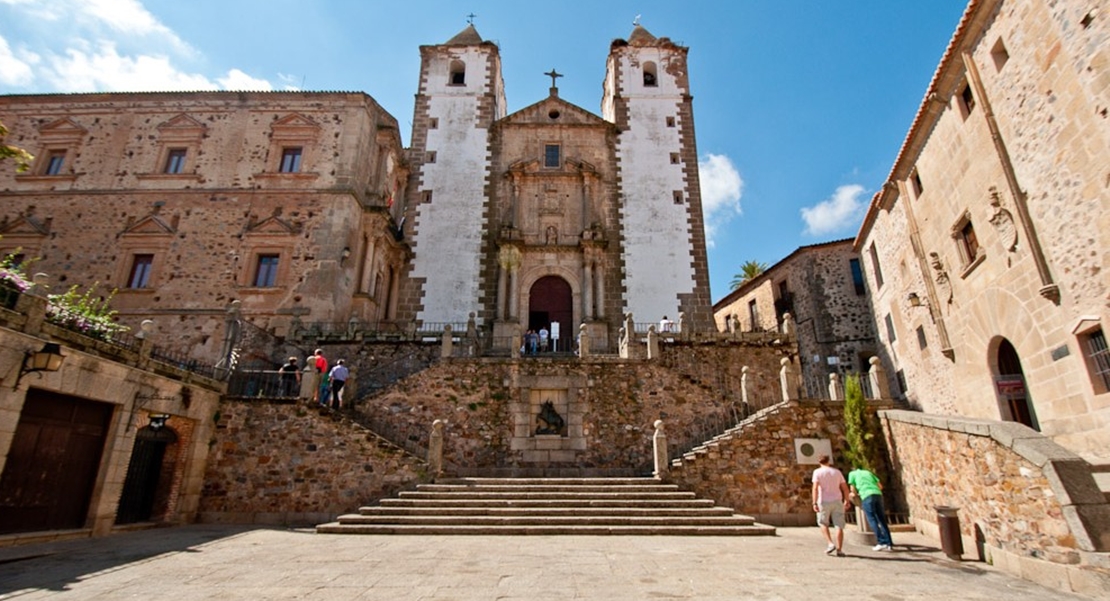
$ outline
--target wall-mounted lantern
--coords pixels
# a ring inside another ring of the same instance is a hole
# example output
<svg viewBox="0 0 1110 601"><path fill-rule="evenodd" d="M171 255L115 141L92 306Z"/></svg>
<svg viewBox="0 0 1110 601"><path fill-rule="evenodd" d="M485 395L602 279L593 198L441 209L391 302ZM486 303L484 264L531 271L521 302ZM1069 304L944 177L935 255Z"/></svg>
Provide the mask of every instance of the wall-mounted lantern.
<svg viewBox="0 0 1110 601"><path fill-rule="evenodd" d="M27 351L25 355L13 389L18 388L18 385L24 374L35 372L54 372L59 370L65 357L61 353L61 348L59 344L49 342L44 344L42 350L38 351Z"/></svg>

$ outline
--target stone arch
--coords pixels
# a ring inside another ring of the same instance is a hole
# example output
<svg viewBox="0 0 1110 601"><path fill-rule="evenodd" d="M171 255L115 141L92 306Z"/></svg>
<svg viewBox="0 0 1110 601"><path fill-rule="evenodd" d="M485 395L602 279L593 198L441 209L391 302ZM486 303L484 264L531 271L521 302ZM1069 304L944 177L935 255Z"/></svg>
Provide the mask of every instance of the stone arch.
<svg viewBox="0 0 1110 601"><path fill-rule="evenodd" d="M1050 359L1044 350L1049 347L1038 322L1027 308L1023 300L1009 291L1001 288L992 288L965 302L964 308L954 308L952 315L963 314L962 320L951 320L948 331L960 333L963 342L952 340L957 354L956 380L962 384L956 395L965 403L972 399L998 399L993 375L998 374L997 355L1003 338L1010 343L1020 358L1026 385L1031 398L1038 398L1039 383L1052 378ZM989 405L984 403L959 413L976 417L999 419L1000 413L997 404ZM1006 307L1006 311L998 311L997 307ZM1034 302L1044 300L1037 296Z"/></svg>
<svg viewBox="0 0 1110 601"><path fill-rule="evenodd" d="M1032 397L1028 392L1021 357L1017 350L1009 340L1001 336L996 336L990 342L988 348L988 362L995 384L995 392L998 399L1000 417L1004 420L1018 422L1036 430L1040 430Z"/></svg>
<svg viewBox="0 0 1110 601"><path fill-rule="evenodd" d="M642 69L643 77L643 83L644 87L658 87L658 73L656 63L648 61L643 63Z"/></svg>
<svg viewBox="0 0 1110 601"><path fill-rule="evenodd" d="M449 68L449 85L466 85L466 64L460 60L456 59L451 61Z"/></svg>
<svg viewBox="0 0 1110 601"><path fill-rule="evenodd" d="M177 467L176 463L179 447L179 437L172 428L164 426L156 428L149 425L138 430L136 436L117 511L116 524L164 520L169 509L170 493Z"/></svg>
<svg viewBox="0 0 1110 601"><path fill-rule="evenodd" d="M521 328L529 329L527 312L532 305L531 300L531 293L537 282L546 277L558 277L566 283L570 290L570 310L571 314L570 323L561 323L563 337L571 336L570 331L575 330L582 319L581 312L581 284L579 275L567 268L559 266L543 266L526 270L526 272L521 274L519 290L520 305L523 309L523 322Z"/></svg>

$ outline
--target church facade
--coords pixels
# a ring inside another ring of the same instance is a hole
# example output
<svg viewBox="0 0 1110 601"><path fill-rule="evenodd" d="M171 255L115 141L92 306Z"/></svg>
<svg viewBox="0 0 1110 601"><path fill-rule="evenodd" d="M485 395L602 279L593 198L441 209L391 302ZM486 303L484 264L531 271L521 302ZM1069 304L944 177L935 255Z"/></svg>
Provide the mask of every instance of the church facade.
<svg viewBox="0 0 1110 601"><path fill-rule="evenodd" d="M412 241L413 256L402 293L402 314L420 321L452 321L474 310L481 322L492 325L494 340L502 340L521 330L563 329L563 338L574 338L578 325L585 325L597 350L612 348L624 314L631 313L647 322L684 313L690 328L707 329L711 322L708 277L693 120L686 66L686 49L637 26L628 40L614 40L608 60L601 117L559 98L554 70L549 97L507 116L498 46L483 40L472 25L443 45L422 47L422 70L409 158L412 172L405 212L405 238Z"/></svg>
<svg viewBox="0 0 1110 601"><path fill-rule="evenodd" d="M31 262L28 271L48 273L55 291L97 285L100 295L115 288L120 320L133 327L152 318L173 344L197 360L221 360L227 307L238 300L244 319L280 337L304 323L342 324L404 331L430 324L460 324L473 312L479 327L502 346L525 329L561 328L564 349L584 324L597 351L613 348L626 313L648 322L682 313L690 330L711 328L710 295L685 48L637 27L629 38L611 44L600 116L564 101L554 85L548 97L508 115L499 48L470 26L444 44L421 47L421 73L410 148L403 148L396 120L366 94L338 92L109 93L0 96L0 119L11 131L7 140L37 156L29 172L17 174L11 161L0 163L0 250Z"/></svg>

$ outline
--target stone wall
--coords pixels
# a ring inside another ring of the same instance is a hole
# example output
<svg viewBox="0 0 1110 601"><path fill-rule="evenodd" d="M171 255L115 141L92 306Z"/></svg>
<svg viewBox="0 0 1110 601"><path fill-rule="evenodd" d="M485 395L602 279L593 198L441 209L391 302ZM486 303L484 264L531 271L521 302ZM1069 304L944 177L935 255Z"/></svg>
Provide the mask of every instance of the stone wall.
<svg viewBox="0 0 1110 601"><path fill-rule="evenodd" d="M692 446L736 423L740 419L739 392L722 394L714 382L704 383L661 362L623 361L611 358L595 357L579 361L532 359L448 359L403 380L376 397L358 400L357 409L370 421L417 438L416 443L425 448L433 420L445 420L445 462L461 473L630 474L650 473L652 424L657 419L664 419L676 444ZM558 438L538 446L526 441L533 438L541 402L551 399L555 404L568 430ZM767 364L777 361L777 355L771 350ZM724 349L738 359L739 349ZM536 452L550 444L547 455ZM727 366L727 356L717 361Z"/></svg>
<svg viewBox="0 0 1110 601"><path fill-rule="evenodd" d="M866 289L858 293L853 278L850 261L859 259L849 239L801 247L713 305L719 331L728 331L727 318L734 317L741 331L779 331L783 313L790 313L794 319L800 366L807 396L814 398L826 398L829 374L863 373L869 370L868 359L879 354L873 319ZM749 305L756 302L758 323L753 324Z"/></svg>
<svg viewBox="0 0 1110 601"><path fill-rule="evenodd" d="M927 412L1026 422L1093 462L1110 463L1110 386L1097 372L1090 335L1107 333L1110 254L1110 188L1107 168L1110 144L1106 107L1110 104L1110 22L1085 0L992 0L972 3L944 55L885 186L873 200L855 244L865 262L871 299L885 354L904 377L910 402ZM1007 386L996 383L1006 374Z"/></svg>
<svg viewBox="0 0 1110 601"><path fill-rule="evenodd" d="M755 415L733 432L693 454L688 454L670 466L668 479L682 487L769 524L790 526L811 525L815 519L811 507L811 475L816 466L816 456L801 464L793 444L796 438L828 439L832 445L834 465L846 473L852 468L838 457L844 447L843 402L790 401L773 406ZM889 491L888 511L897 505L897 492ZM871 404L870 409L885 408L889 404Z"/></svg>
<svg viewBox="0 0 1110 601"><path fill-rule="evenodd" d="M199 520L205 522L284 524L310 525L332 520L337 514L352 512L360 506L410 487L427 477L425 461L409 455L348 419L297 404L238 401L224 401L220 405L200 503Z"/></svg>
<svg viewBox="0 0 1110 601"><path fill-rule="evenodd" d="M894 470L899 473L914 525L926 533L937 534L935 505L958 506L965 553L976 554L976 540L982 541L982 559L997 562L1034 558L1060 564L1079 564L1086 552L1110 550L1110 506L1096 485L1085 461L1042 435L1018 424L898 411L886 411L881 413Z"/></svg>

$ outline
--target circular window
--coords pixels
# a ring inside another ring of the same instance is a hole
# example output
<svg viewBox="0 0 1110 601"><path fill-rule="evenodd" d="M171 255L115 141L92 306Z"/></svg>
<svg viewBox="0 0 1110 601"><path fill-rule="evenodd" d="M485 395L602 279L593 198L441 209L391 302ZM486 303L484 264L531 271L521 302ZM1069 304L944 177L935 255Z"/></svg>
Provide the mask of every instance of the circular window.
<svg viewBox="0 0 1110 601"><path fill-rule="evenodd" d="M549 113L549 118L553 119L558 119L561 115L560 111L556 110L551 110Z"/></svg>

